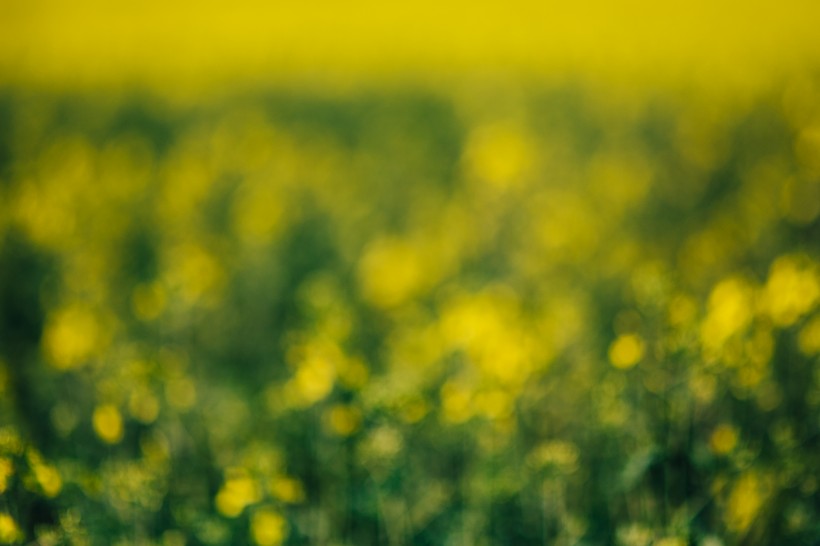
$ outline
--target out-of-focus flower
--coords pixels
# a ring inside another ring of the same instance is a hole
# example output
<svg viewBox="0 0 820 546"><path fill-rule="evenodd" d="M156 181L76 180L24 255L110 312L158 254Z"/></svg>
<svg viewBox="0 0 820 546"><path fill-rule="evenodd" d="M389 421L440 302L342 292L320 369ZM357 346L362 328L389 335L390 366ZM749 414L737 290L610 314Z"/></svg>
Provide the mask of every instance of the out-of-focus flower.
<svg viewBox="0 0 820 546"><path fill-rule="evenodd" d="M43 337L43 343L44 349L54 367L60 370L68 370L83 365L94 353L100 349L103 334L96 317L88 308L79 304L75 304L56 311L50 316Z"/></svg>
<svg viewBox="0 0 820 546"><path fill-rule="evenodd" d="M92 422L95 433L106 443L113 444L120 442L124 433L124 428L122 416L117 407L111 404L103 404L95 407L92 417Z"/></svg>
<svg viewBox="0 0 820 546"><path fill-rule="evenodd" d="M7 544L12 544L17 543L22 539L23 534L16 522L8 513L0 513L0 542Z"/></svg>
<svg viewBox="0 0 820 546"><path fill-rule="evenodd" d="M251 535L255 543L260 546L276 546L283 543L288 534L288 524L284 517L271 508L260 508L253 513L251 517Z"/></svg>
<svg viewBox="0 0 820 546"><path fill-rule="evenodd" d="M259 486L256 480L244 468L231 468L226 473L226 479L216 496L215 503L217 510L226 517L234 518L239 516L246 507L261 500L261 494Z"/></svg>
<svg viewBox="0 0 820 546"><path fill-rule="evenodd" d="M751 289L746 282L739 278L733 277L724 280L717 284L709 295L707 313L701 326L701 339L705 347L711 351L719 350L730 337L745 328L752 319L753 307L753 295Z"/></svg>
<svg viewBox="0 0 820 546"><path fill-rule="evenodd" d="M720 455L725 455L733 451L737 445L738 439L737 429L731 425L724 423L715 428L712 433L709 440L709 446L714 453Z"/></svg>
<svg viewBox="0 0 820 546"><path fill-rule="evenodd" d="M784 256L779 258L772 264L767 282L763 290L761 305L777 326L786 327L791 325L807 312L811 311L820 299L820 281L816 267L806 257Z"/></svg>
<svg viewBox="0 0 820 546"><path fill-rule="evenodd" d="M732 487L727 503L725 517L728 528L737 533L743 533L752 525L771 493L771 486L769 478L762 476L758 473L750 470L739 477Z"/></svg>
<svg viewBox="0 0 820 546"><path fill-rule="evenodd" d="M645 344L641 337L636 334L625 334L617 337L610 346L608 353L609 359L613 366L620 369L627 369L633 367L644 357L645 349Z"/></svg>

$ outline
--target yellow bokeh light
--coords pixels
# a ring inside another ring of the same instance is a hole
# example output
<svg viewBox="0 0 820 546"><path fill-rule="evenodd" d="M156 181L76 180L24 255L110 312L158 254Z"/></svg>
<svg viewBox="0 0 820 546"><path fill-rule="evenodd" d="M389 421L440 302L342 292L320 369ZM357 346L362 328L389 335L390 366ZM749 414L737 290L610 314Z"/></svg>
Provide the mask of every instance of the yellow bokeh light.
<svg viewBox="0 0 820 546"><path fill-rule="evenodd" d="M715 428L710 437L709 442L710 449L717 455L724 455L728 454L734 450L738 441L738 432L736 428L729 424L722 424Z"/></svg>
<svg viewBox="0 0 820 546"><path fill-rule="evenodd" d="M213 304L220 298L224 280L224 272L219 262L214 255L200 245L194 244L184 244L171 249L166 258L168 268L167 273L168 284L178 289L184 301L188 304L202 303L207 304Z"/></svg>
<svg viewBox="0 0 820 546"><path fill-rule="evenodd" d="M704 346L711 350L719 349L732 336L746 327L752 319L752 293L750 287L742 280L734 277L720 281L709 295L707 314L701 326L700 334Z"/></svg>
<svg viewBox="0 0 820 546"><path fill-rule="evenodd" d="M335 405L330 409L326 415L326 421L328 426L333 433L342 436L349 436L356 432L359 428L362 420L361 411L357 408L346 405Z"/></svg>
<svg viewBox="0 0 820 546"><path fill-rule="evenodd" d="M393 238L384 238L371 243L368 247L359 265L359 276L364 296L375 305L386 308L394 307L417 295L425 284L424 261L420 248L409 242Z"/></svg>
<svg viewBox="0 0 820 546"><path fill-rule="evenodd" d="M88 308L75 304L57 311L49 317L43 337L43 346L51 364L59 370L69 370L82 365L99 349L102 333L96 318Z"/></svg>
<svg viewBox="0 0 820 546"><path fill-rule="evenodd" d="M329 359L321 355L312 355L300 364L292 381L301 402L307 405L312 404L324 398L330 393L333 388L336 377L336 371L334 366Z"/></svg>
<svg viewBox="0 0 820 546"><path fill-rule="evenodd" d="M18 543L23 538L23 534L16 522L8 513L0 513L0 542L7 544L11 544Z"/></svg>
<svg viewBox="0 0 820 546"><path fill-rule="evenodd" d="M501 383L509 386L522 385L533 371L532 340L520 316L518 301L512 292L504 286L488 288L477 294L457 294L446 300L442 306L439 328L440 338L450 350L464 350L472 363L488 381Z"/></svg>
<svg viewBox="0 0 820 546"><path fill-rule="evenodd" d="M45 496L51 498L59 494L62 489L63 483L62 477L57 469L43 461L42 455L31 447L27 453L27 458L31 469L35 479Z"/></svg>
<svg viewBox="0 0 820 546"><path fill-rule="evenodd" d="M789 326L814 307L820 298L820 280L818 276L817 269L806 257L784 256L777 259L772 265L768 279L763 291L762 305L777 326L785 327Z"/></svg>
<svg viewBox="0 0 820 546"><path fill-rule="evenodd" d="M35 476L43 491L47 497L55 497L62 489L63 482L60 475L56 468L48 465L41 465L35 468Z"/></svg>
<svg viewBox="0 0 820 546"><path fill-rule="evenodd" d="M288 534L288 525L284 517L272 508L261 508L253 513L251 517L251 535L255 543L260 546L277 546L283 543Z"/></svg>
<svg viewBox="0 0 820 546"><path fill-rule="evenodd" d="M122 416L117 407L111 404L103 404L95 408L92 417L92 422L94 430L98 437L107 443L112 444L118 443L122 439L124 432L124 428Z"/></svg>
<svg viewBox="0 0 820 546"><path fill-rule="evenodd" d="M737 533L743 533L752 525L771 492L770 480L754 471L748 471L740 476L731 489L728 500L724 517L728 528Z"/></svg>
<svg viewBox="0 0 820 546"><path fill-rule="evenodd" d="M612 343L609 348L608 354L611 364L617 368L622 369L627 369L634 366L643 359L645 351L645 344L642 338L636 334L625 334L617 337Z"/></svg>
<svg viewBox="0 0 820 546"><path fill-rule="evenodd" d="M270 487L270 491L272 495L283 502L292 503L297 503L302 502L305 498L305 493L301 482L294 478L286 476L278 476L271 480Z"/></svg>
<svg viewBox="0 0 820 546"><path fill-rule="evenodd" d="M222 487L217 494L215 500L215 504L218 511L226 517L234 518L239 516L246 507L257 502L261 499L261 493L257 481L251 477L247 470L240 468L231 468L226 473L226 480Z"/></svg>

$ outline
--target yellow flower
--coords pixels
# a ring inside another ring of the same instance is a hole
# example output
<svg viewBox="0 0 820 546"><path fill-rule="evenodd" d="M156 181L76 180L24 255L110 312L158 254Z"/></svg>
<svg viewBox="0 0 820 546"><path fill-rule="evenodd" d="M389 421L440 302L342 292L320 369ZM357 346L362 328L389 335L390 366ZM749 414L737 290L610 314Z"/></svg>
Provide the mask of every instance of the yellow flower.
<svg viewBox="0 0 820 546"><path fill-rule="evenodd" d="M287 536L288 532L288 525L286 520L277 512L270 508L263 508L255 512L251 517L251 534L254 542L260 546L277 546L281 544Z"/></svg>
<svg viewBox="0 0 820 546"><path fill-rule="evenodd" d="M239 516L246 507L259 501L261 496L257 482L249 474L246 469L238 468L232 468L227 471L227 478L223 486L217 494L215 501L217 510L225 516L233 518Z"/></svg>
<svg viewBox="0 0 820 546"><path fill-rule="evenodd" d="M731 452L736 447L738 440L738 436L737 429L731 425L727 424L720 424L712 433L709 441L710 449L716 454L721 455L725 455Z"/></svg>
<svg viewBox="0 0 820 546"><path fill-rule="evenodd" d="M17 524L11 516L4 513L0 513L0 543L9 544L19 542L22 538L22 534Z"/></svg>
<svg viewBox="0 0 820 546"><path fill-rule="evenodd" d="M609 359L613 366L620 369L627 369L634 366L643 358L645 350L645 345L642 339L636 334L625 334L619 336L610 346L608 353Z"/></svg>
<svg viewBox="0 0 820 546"><path fill-rule="evenodd" d="M111 444L117 443L122 439L124 431L122 417L119 411L114 405L108 404L98 406L94 411L92 418L92 422L94 430L98 436L105 442Z"/></svg>
<svg viewBox="0 0 820 546"><path fill-rule="evenodd" d="M281 501L289 503L297 503L303 501L305 496L304 489L301 483L296 479L285 476L278 476L271 481L270 488L272 494Z"/></svg>
<svg viewBox="0 0 820 546"><path fill-rule="evenodd" d="M731 278L722 281L712 290L708 302L708 312L701 326L701 339L706 347L713 350L720 349L727 340L736 333L741 331L750 323L752 316L752 294L746 283L739 278Z"/></svg>
<svg viewBox="0 0 820 546"><path fill-rule="evenodd" d="M38 454L29 452L29 461L36 480L45 495L51 498L57 496L62 489L63 484L61 475L54 467L44 463Z"/></svg>
<svg viewBox="0 0 820 546"><path fill-rule="evenodd" d="M749 471L740 477L734 485L729 496L725 517L727 525L731 530L740 533L744 532L751 526L770 494L770 485L768 481L753 471Z"/></svg>
<svg viewBox="0 0 820 546"><path fill-rule="evenodd" d="M369 244L359 264L358 274L363 294L368 301L382 308L390 308L398 306L419 293L426 283L422 250L417 244L393 238L383 238Z"/></svg>
<svg viewBox="0 0 820 546"><path fill-rule="evenodd" d="M77 304L54 312L49 318L43 336L43 348L51 364L59 370L69 370L82 365L98 348L101 337L100 327L92 313L87 309Z"/></svg>
<svg viewBox="0 0 820 546"><path fill-rule="evenodd" d="M336 371L332 362L327 358L321 355L313 355L300 364L293 379L295 387L301 401L308 405L312 404L324 398L330 393L333 388L336 377Z"/></svg>
<svg viewBox="0 0 820 546"><path fill-rule="evenodd" d="M779 257L773 264L763 294L763 301L764 307L776 325L783 327L790 326L799 319L802 315L811 310L820 298L820 283L814 267L808 260L790 256Z"/></svg>
<svg viewBox="0 0 820 546"><path fill-rule="evenodd" d="M359 429L362 418L361 412L355 407L340 404L332 407L326 415L326 421L331 431L340 436L350 436Z"/></svg>

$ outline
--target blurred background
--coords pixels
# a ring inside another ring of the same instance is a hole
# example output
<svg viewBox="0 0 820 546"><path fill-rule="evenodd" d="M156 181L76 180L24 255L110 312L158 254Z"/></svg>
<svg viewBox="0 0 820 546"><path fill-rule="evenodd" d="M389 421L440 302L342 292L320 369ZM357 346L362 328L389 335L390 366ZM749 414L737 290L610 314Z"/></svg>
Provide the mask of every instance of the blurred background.
<svg viewBox="0 0 820 546"><path fill-rule="evenodd" d="M577 6L522 1L394 4L368 2L143 2L9 0L0 5L0 543L42 545L541 545L698 546L820 544L820 42L815 35L820 6L807 0L667 3L593 1Z"/></svg>

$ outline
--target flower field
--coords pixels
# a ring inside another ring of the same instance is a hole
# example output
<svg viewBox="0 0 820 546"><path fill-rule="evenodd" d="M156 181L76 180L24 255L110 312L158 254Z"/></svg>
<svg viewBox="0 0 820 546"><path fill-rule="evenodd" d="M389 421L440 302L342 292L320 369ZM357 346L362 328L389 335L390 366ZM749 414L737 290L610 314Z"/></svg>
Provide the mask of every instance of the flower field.
<svg viewBox="0 0 820 546"><path fill-rule="evenodd" d="M618 545L627 546L816 545L820 538L820 79L808 63L711 88L698 80L611 79L583 63L580 73L533 77L385 78L376 60L350 71L380 75L329 85L301 76L166 91L143 67L171 67L124 54L87 64L87 81L70 83L46 49L29 48L43 65L0 59L8 75L0 87L0 543L50 545ZM140 84L109 75L123 58ZM79 37L64 59L85 50ZM465 53L452 63L479 63Z"/></svg>

